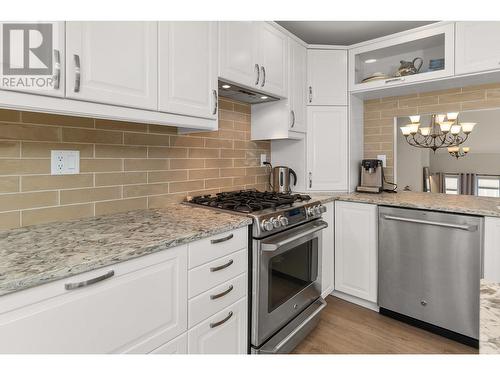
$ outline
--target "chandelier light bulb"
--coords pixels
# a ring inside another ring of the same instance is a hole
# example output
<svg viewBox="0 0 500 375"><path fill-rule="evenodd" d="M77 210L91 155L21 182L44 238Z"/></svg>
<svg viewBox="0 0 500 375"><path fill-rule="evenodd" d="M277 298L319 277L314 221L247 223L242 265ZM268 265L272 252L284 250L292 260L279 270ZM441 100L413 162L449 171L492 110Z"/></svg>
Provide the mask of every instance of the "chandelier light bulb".
<svg viewBox="0 0 500 375"><path fill-rule="evenodd" d="M411 123L416 124L414 123L419 123L420 121L420 115L412 115L414 116L409 116Z"/></svg>
<svg viewBox="0 0 500 375"><path fill-rule="evenodd" d="M459 147L458 146L454 146L452 147L448 147L448 152L451 153L457 152L459 151Z"/></svg>
<svg viewBox="0 0 500 375"><path fill-rule="evenodd" d="M451 126L451 134L453 135L457 135L459 134L461 129L461 125L455 125Z"/></svg>
<svg viewBox="0 0 500 375"><path fill-rule="evenodd" d="M424 136L428 136L430 134L431 130L431 128L429 127L422 127L419 129L421 134Z"/></svg>
<svg viewBox="0 0 500 375"><path fill-rule="evenodd" d="M463 149L462 149L464 153L468 153L470 151L470 147L463 147Z"/></svg>
<svg viewBox="0 0 500 375"><path fill-rule="evenodd" d="M410 134L414 135L415 134L418 132L419 126L421 124L417 123L413 123L406 126L410 129Z"/></svg>
<svg viewBox="0 0 500 375"><path fill-rule="evenodd" d="M458 119L459 112L450 112L452 113L447 113L447 114L446 118L447 116L448 121L456 121L457 117Z"/></svg>
<svg viewBox="0 0 500 375"><path fill-rule="evenodd" d="M444 122L446 117L445 115L441 114L440 114L436 116L436 122L440 124Z"/></svg>
<svg viewBox="0 0 500 375"><path fill-rule="evenodd" d="M473 123L467 122L465 123L461 123L462 130L465 134L469 134L473 129L475 127L476 123Z"/></svg>
<svg viewBox="0 0 500 375"><path fill-rule="evenodd" d="M403 135L405 136L409 136L410 134L410 128L408 126L404 126L400 128L402 132Z"/></svg>
<svg viewBox="0 0 500 375"><path fill-rule="evenodd" d="M447 121L445 122L440 122L440 128L443 133L446 134L449 132L452 126L452 122Z"/></svg>

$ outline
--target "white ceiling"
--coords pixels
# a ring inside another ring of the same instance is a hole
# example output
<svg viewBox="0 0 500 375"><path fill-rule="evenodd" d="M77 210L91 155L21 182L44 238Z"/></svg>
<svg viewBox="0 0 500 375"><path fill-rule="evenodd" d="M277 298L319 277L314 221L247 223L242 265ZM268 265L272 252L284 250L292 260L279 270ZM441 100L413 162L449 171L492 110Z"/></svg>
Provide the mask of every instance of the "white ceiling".
<svg viewBox="0 0 500 375"><path fill-rule="evenodd" d="M312 44L343 45L349 45L411 29L432 23L437 21L277 21L277 23L307 43Z"/></svg>

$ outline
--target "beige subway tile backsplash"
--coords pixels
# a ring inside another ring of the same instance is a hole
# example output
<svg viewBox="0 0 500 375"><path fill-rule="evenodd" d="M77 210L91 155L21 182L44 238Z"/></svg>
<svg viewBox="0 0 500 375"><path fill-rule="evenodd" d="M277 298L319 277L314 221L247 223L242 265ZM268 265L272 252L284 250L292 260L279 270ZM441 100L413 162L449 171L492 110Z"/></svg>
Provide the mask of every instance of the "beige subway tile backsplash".
<svg viewBox="0 0 500 375"><path fill-rule="evenodd" d="M268 177L265 170L258 167L261 153L270 154L270 141L250 141L250 106L222 98L219 103L220 113L219 131L178 134L175 127L29 112L22 112L0 109L0 230L54 221L67 220L137 209L165 207L169 203L182 201L188 195L205 194L238 189L252 188L267 189ZM59 149L80 151L80 175L50 176L50 152Z"/></svg>

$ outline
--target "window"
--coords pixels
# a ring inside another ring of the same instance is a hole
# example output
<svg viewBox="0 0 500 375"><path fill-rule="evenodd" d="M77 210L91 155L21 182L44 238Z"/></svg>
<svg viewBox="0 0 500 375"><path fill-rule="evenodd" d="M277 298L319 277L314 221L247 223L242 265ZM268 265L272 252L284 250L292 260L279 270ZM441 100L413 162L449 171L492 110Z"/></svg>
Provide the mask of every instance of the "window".
<svg viewBox="0 0 500 375"><path fill-rule="evenodd" d="M445 183L444 190L446 194L451 194L455 195L460 194L459 189L459 176L457 175L445 175Z"/></svg>
<svg viewBox="0 0 500 375"><path fill-rule="evenodd" d="M476 183L477 181L477 196L492 197L500 197L500 176L477 176Z"/></svg>

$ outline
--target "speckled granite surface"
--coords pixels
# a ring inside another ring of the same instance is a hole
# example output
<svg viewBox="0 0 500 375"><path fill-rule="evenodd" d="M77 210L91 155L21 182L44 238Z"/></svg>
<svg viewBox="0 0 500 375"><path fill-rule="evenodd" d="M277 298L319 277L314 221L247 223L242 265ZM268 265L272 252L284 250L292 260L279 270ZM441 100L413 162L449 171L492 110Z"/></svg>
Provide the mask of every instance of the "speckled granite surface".
<svg viewBox="0 0 500 375"><path fill-rule="evenodd" d="M213 235L251 224L251 219L244 216L227 214L201 208L196 208L181 204L174 204L161 209L141 210L78 220L33 226L0 232L0 296L9 293L63 278L173 247Z"/></svg>
<svg viewBox="0 0 500 375"><path fill-rule="evenodd" d="M500 284L489 282L482 280L481 283L480 306L480 354L500 354Z"/></svg>
<svg viewBox="0 0 500 375"><path fill-rule="evenodd" d="M460 195L453 195L430 193L406 192L399 192L397 193L387 193L375 194L361 193L339 194L333 199L339 200L402 207L434 210L448 212L470 214L484 216L500 217L500 198L491 198Z"/></svg>

